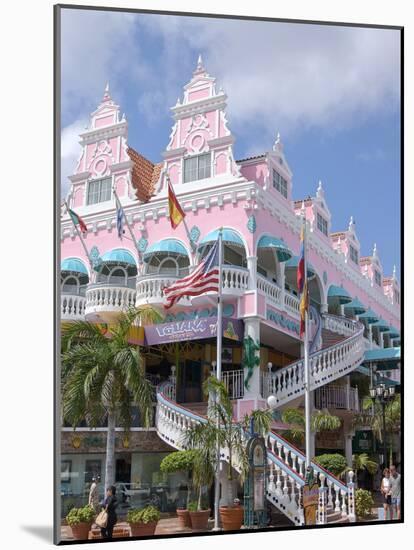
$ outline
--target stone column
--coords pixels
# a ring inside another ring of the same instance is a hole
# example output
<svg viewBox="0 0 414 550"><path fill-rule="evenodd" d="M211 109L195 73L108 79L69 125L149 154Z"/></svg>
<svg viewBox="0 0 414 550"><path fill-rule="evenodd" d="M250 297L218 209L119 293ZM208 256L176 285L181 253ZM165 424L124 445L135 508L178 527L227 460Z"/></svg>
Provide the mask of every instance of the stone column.
<svg viewBox="0 0 414 550"><path fill-rule="evenodd" d="M352 467L352 441L354 434L354 433L348 426L347 430L344 426L344 444L345 456L347 463L348 467Z"/></svg>
<svg viewBox="0 0 414 550"><path fill-rule="evenodd" d="M344 305L341 304L339 307L340 316L344 316L345 314L344 309Z"/></svg>
<svg viewBox="0 0 414 550"><path fill-rule="evenodd" d="M252 375L248 383L248 389L245 388L245 393L244 397L250 399L256 399L260 398L260 361L258 365L253 367ZM245 339L250 337L254 343L260 345L260 320L255 317L244 319L244 337ZM245 381L248 374L248 369L245 369L244 376ZM260 360L260 351L256 351L255 354Z"/></svg>
<svg viewBox="0 0 414 550"><path fill-rule="evenodd" d="M249 271L249 284L248 286L249 290L256 290L257 286L257 256L248 256L247 259L247 267Z"/></svg>
<svg viewBox="0 0 414 550"><path fill-rule="evenodd" d="M384 348L384 336L383 332L379 331L379 344L380 348Z"/></svg>
<svg viewBox="0 0 414 550"><path fill-rule="evenodd" d="M369 341L370 349L373 349L373 342L372 325L370 324L368 324L368 337Z"/></svg>

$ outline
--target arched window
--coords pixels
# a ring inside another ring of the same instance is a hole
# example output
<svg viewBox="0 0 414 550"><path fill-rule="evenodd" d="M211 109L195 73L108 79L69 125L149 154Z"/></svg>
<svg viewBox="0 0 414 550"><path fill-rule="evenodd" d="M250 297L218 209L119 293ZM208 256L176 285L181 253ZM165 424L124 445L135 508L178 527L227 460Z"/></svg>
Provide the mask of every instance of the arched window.
<svg viewBox="0 0 414 550"><path fill-rule="evenodd" d="M78 294L79 290L80 284L78 277L74 275L70 275L66 277L62 277L62 285L61 290L63 294Z"/></svg>

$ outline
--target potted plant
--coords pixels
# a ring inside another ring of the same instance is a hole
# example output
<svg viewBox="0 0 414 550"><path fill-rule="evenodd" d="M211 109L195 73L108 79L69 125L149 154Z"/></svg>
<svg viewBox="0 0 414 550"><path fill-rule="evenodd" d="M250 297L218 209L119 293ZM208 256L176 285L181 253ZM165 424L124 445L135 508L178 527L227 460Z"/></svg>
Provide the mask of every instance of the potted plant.
<svg viewBox="0 0 414 550"><path fill-rule="evenodd" d="M141 509L132 508L128 511L127 518L127 522L129 523L131 531L131 536L149 536L154 534L158 522L160 518L160 512L155 506L148 506Z"/></svg>
<svg viewBox="0 0 414 550"><path fill-rule="evenodd" d="M73 536L76 540L87 540L88 538L89 531L95 517L95 512L92 506L88 505L81 508L72 508L67 515L66 518L67 523L71 528Z"/></svg>
<svg viewBox="0 0 414 550"><path fill-rule="evenodd" d="M203 508L202 504L195 501L193 501L188 504L188 508L191 522L191 526L193 530L198 531L203 531L207 530L208 526L208 521L210 514L210 508Z"/></svg>
<svg viewBox="0 0 414 550"><path fill-rule="evenodd" d="M207 421L192 428L186 433L186 444L197 451L194 462L193 475L194 486L210 485L214 479L217 464L217 449L218 445L227 452L227 464L228 489L226 493L222 495L222 504L220 508L220 517L224 531L241 529L244 511L233 494L233 486L234 466L236 462L242 481L248 469L248 461L246 451L245 431L252 419L260 433L268 433L272 419L270 411L253 411L251 415L245 417L241 423L234 422L232 404L225 386L212 376L204 383L204 390L209 396L209 408Z"/></svg>
<svg viewBox="0 0 414 550"><path fill-rule="evenodd" d="M191 478L194 464L195 450L189 449L190 450L176 451L171 453L162 460L160 467L161 472L169 474L180 472L186 472L189 476L187 484L187 497L185 505L178 506L176 510L179 521L180 527L185 528L192 528L188 505L190 501L192 487Z"/></svg>

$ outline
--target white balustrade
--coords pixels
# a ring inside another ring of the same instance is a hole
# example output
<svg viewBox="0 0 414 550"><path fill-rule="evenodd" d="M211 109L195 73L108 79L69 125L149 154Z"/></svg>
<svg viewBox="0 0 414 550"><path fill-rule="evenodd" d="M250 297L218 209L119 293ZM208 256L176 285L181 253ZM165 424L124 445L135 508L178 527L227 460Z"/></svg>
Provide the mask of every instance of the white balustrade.
<svg viewBox="0 0 414 550"><path fill-rule="evenodd" d="M222 292L234 295L235 294L242 294L248 289L249 273L248 269L240 268L226 265L222 265Z"/></svg>
<svg viewBox="0 0 414 550"><path fill-rule="evenodd" d="M300 301L298 297L286 291L285 294L285 306L286 310L293 314L297 316L299 316L300 305Z"/></svg>
<svg viewBox="0 0 414 550"><path fill-rule="evenodd" d="M67 294L61 294L61 321L72 320L83 320L85 313L86 298L84 296Z"/></svg>
<svg viewBox="0 0 414 550"><path fill-rule="evenodd" d="M277 306L282 307L281 297L282 293L281 288L276 284L270 281L258 274L257 275L257 289L265 294L270 303L272 303Z"/></svg>
<svg viewBox="0 0 414 550"><path fill-rule="evenodd" d="M318 388L315 392L315 408L320 409L329 408L346 410L358 412L359 410L359 402L358 389L346 386L340 386L331 385Z"/></svg>
<svg viewBox="0 0 414 550"><path fill-rule="evenodd" d="M85 313L86 315L99 312L119 312L127 310L135 305L136 290L126 287L115 286L104 284L93 284L88 286L86 293L86 300Z"/></svg>
<svg viewBox="0 0 414 550"><path fill-rule="evenodd" d="M227 371L222 373L222 381L225 386L231 400L232 399L238 399L244 397L244 371L239 369L237 370Z"/></svg>
<svg viewBox="0 0 414 550"><path fill-rule="evenodd" d="M364 327L357 321L332 316L324 314L323 319L324 326L329 326L329 330L345 335L345 339L319 351L310 356L309 363L311 389L314 390L343 376L358 366L364 358L363 333ZM301 359L275 372L262 373L263 398L267 398L270 394L275 396L279 406L304 394L304 363ZM357 408L357 401L353 404Z"/></svg>

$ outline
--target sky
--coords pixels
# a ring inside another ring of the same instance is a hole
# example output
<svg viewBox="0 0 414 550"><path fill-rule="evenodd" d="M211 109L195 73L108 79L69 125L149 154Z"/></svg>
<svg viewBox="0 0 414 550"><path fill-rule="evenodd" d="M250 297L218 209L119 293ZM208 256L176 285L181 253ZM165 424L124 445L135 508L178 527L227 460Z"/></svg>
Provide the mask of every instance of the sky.
<svg viewBox="0 0 414 550"><path fill-rule="evenodd" d="M280 131L286 157L293 174L293 196L295 200L314 195L320 179L332 217L331 232L347 229L351 214L355 220L362 256L371 254L375 242L385 275L391 275L394 264L400 270L400 38L398 30L376 29L261 21L62 9L61 73L62 185L65 193L69 187L67 176L74 171L80 150L78 134L84 130L90 114L100 102L105 85L109 82L112 97L125 113L129 124L128 143L153 162L159 162L168 143L173 121L169 110L183 94L183 86L190 80L200 53L207 70L228 95L227 118L235 139L234 152L237 159L271 150L276 137Z"/></svg>

